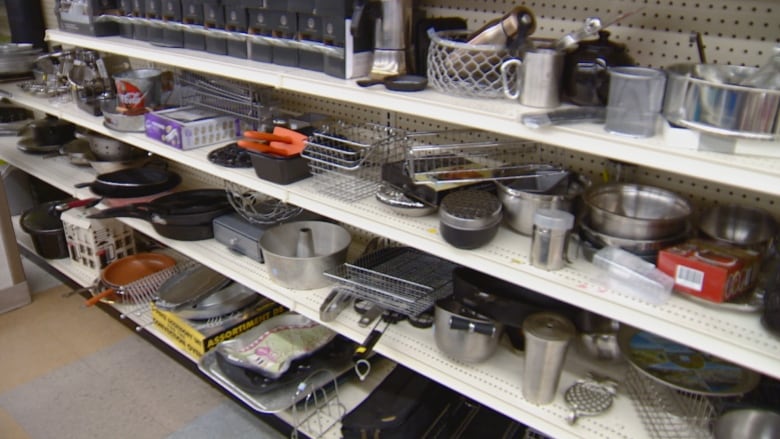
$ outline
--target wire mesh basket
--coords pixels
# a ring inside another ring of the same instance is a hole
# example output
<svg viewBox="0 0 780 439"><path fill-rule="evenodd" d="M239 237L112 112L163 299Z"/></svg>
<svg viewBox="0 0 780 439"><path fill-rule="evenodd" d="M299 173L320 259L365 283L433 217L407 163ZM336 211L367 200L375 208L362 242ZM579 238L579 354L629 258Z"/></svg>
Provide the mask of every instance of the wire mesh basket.
<svg viewBox="0 0 780 439"><path fill-rule="evenodd" d="M316 182L316 187L318 191L332 197L347 201L356 201L375 194L381 181L381 166L394 158L400 160L403 156L403 145L404 137L401 130L375 124L353 124L340 121L322 127L310 136L301 155L308 160L311 173Z"/></svg>
<svg viewBox="0 0 780 439"><path fill-rule="evenodd" d="M177 85L180 95L180 106L193 106L203 109L213 110L222 114L237 117L241 122L242 130L266 130L273 126L273 116L275 112L275 107L273 102L272 87L253 84L221 77L205 75L188 71L178 71L176 77Z"/></svg>
<svg viewBox="0 0 780 439"><path fill-rule="evenodd" d="M470 97L487 98L504 98L501 74L501 63L511 57L510 53L504 45L479 45L466 43L468 31L435 31L431 28L428 32L430 40L427 62L427 76L432 86L438 91L448 94Z"/></svg>
<svg viewBox="0 0 780 439"><path fill-rule="evenodd" d="M539 170L538 148L536 144L512 139L486 138L482 133L466 130L417 133L407 134L405 153L405 172L416 184L435 184L453 182L475 182L479 181L511 179L538 174Z"/></svg>
<svg viewBox="0 0 780 439"><path fill-rule="evenodd" d="M626 387L640 418L651 437L657 439L671 439L696 438L707 439L712 437L709 427L715 415L715 410L711 402L706 396L676 389L666 386L643 375L632 366L626 374Z"/></svg>
<svg viewBox="0 0 780 439"><path fill-rule="evenodd" d="M328 277L334 279L347 289L354 296L374 303L386 309L410 316L416 316L432 307L435 301L452 293L452 271L457 265L432 255L410 247L387 247L362 256L352 263L346 263L324 273Z"/></svg>

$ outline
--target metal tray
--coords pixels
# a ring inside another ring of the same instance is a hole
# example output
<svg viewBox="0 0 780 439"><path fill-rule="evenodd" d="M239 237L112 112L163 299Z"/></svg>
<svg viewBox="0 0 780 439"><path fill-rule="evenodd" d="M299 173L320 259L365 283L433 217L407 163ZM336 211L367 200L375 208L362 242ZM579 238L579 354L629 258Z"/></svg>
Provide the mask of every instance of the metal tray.
<svg viewBox="0 0 780 439"><path fill-rule="evenodd" d="M198 362L198 368L215 382L254 410L263 413L278 413L288 409L305 398L307 393L298 392L299 383L293 382L288 385L260 395L254 395L238 386L227 377L218 366L215 351L211 350L204 355ZM331 373L313 373L307 380L308 385L313 388L319 388L327 385L332 382L332 376L338 377L353 370L353 363L349 357L342 362L333 364L322 369Z"/></svg>

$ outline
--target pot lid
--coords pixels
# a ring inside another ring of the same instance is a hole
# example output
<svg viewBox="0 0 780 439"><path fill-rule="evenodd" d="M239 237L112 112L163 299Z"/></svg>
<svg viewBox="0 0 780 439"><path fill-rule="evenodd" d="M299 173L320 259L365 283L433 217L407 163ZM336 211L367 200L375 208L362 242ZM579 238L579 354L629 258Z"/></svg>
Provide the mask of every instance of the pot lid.
<svg viewBox="0 0 780 439"><path fill-rule="evenodd" d="M158 289L157 294L159 300L156 305L162 309L173 309L192 302L225 287L230 281L230 279L218 272L202 264L198 264L193 267L178 273L167 279Z"/></svg>
<svg viewBox="0 0 780 439"><path fill-rule="evenodd" d="M54 232L63 230L63 224L58 214L54 213L52 207L63 202L63 200L59 200L36 206L28 210L21 216L20 223L23 229L29 233Z"/></svg>
<svg viewBox="0 0 780 439"><path fill-rule="evenodd" d="M469 189L450 193L443 198L440 207L440 218L442 223L453 227L465 229L481 229L490 227L501 221L502 213L502 204L496 196L487 191Z"/></svg>
<svg viewBox="0 0 780 439"><path fill-rule="evenodd" d="M569 340L574 336L576 331L572 322L566 318L559 314L551 312L539 312L529 316L524 320L522 329L524 333L546 341L555 342L565 342Z"/></svg>

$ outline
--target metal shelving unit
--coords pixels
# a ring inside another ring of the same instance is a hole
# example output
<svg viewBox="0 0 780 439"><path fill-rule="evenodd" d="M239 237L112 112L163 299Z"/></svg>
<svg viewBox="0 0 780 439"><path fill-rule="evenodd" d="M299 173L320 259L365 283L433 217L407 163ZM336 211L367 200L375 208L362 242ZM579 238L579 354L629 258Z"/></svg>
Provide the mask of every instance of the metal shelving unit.
<svg viewBox="0 0 780 439"><path fill-rule="evenodd" d="M599 124L580 124L534 131L518 122L521 116L533 110L510 101L469 99L443 95L431 90L410 94L354 86L354 81L331 78L324 74L179 49L164 48L117 37L92 38L49 29L49 42L82 47L274 87L279 94L304 108L333 109L360 118L375 118L403 128L458 126L498 133L548 145L577 166L597 169L605 158L636 164L647 170L645 177L668 187L679 188L705 201L749 201L780 214L780 142L738 143L742 148L767 157L695 151L696 137L667 127L663 135L639 140L608 135ZM252 170L227 169L210 163L205 156L214 147L181 152L138 134L121 134L103 127L102 120L76 110L74 104L55 105L43 99L26 96L5 84L17 102L133 144L180 165L186 179L217 184L228 181L308 209L353 226L544 293L561 300L712 353L772 377L780 379L780 340L762 329L757 315L716 309L675 296L663 306L652 306L633 299L627 294L601 287L598 272L582 259L555 273L532 268L528 262L530 240L503 227L490 246L464 252L446 244L439 236L436 217L401 218L371 198L349 203L321 195L309 179L285 187L259 180ZM706 4L672 1L652 5L642 0L596 0L585 5L527 1L538 17L538 36L558 36L574 28L588 15L609 15L640 7L646 8L636 18L610 29L619 41L628 43L641 65L662 66L675 62L698 61L689 42L689 30L702 32L712 61L758 65L776 42L780 24L772 0L724 1ZM380 340L376 351L552 437L650 437L627 398L620 399L606 416L584 419L572 427L565 424L565 407L560 394L552 405L536 406L524 401L520 388L523 356L504 348L488 363L475 366L456 363L438 353L430 331L422 331L404 324L392 326ZM263 266L245 258L238 258L211 240L189 243L158 238L165 244L243 283L268 292L268 297L314 319L328 290L292 291L273 285ZM515 5L513 1L429 0L418 4L435 16L463 15L473 28ZM57 163L42 173L41 163L7 145L0 147L0 156L21 169L64 188L71 188L74 176ZM329 326L350 338L361 341L367 334L356 326L357 316L349 310ZM569 358L560 388L584 375L593 365L583 359ZM152 228L143 221L127 220L134 228L154 236Z"/></svg>

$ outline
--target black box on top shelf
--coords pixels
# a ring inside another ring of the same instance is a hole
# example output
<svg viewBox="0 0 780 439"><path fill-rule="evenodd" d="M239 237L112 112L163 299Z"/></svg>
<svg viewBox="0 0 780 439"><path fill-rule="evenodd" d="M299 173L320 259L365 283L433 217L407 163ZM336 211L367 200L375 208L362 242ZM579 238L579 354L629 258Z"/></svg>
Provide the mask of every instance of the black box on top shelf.
<svg viewBox="0 0 780 439"><path fill-rule="evenodd" d="M333 17L350 18L352 17L355 0L314 0L314 7L317 15Z"/></svg>
<svg viewBox="0 0 780 439"><path fill-rule="evenodd" d="M162 18L164 22L176 23L180 24L183 23L182 6L182 0L162 0ZM163 29L163 40L165 45L173 47L184 47L184 31L180 29L173 29L165 27Z"/></svg>
<svg viewBox="0 0 780 439"><path fill-rule="evenodd" d="M225 29L225 15L224 6L221 0L203 0L204 27L209 30L221 31ZM223 55L227 55L227 41L221 33L215 32L205 35L205 50L208 52Z"/></svg>
<svg viewBox="0 0 780 439"><path fill-rule="evenodd" d="M145 18L145 0L130 0L131 4L130 14L132 17ZM137 23L133 23L133 39L143 41L148 41L148 28L145 24L136 22Z"/></svg>
<svg viewBox="0 0 780 439"><path fill-rule="evenodd" d="M286 10L297 13L310 14L315 14L316 12L315 0L287 0L287 6Z"/></svg>
<svg viewBox="0 0 780 439"><path fill-rule="evenodd" d="M312 14L302 13L297 13L297 17L298 23L297 27L299 40L304 43L309 42L319 45L323 42L322 17ZM302 47L298 52L298 57L299 67L309 70L318 71L323 71L324 67L324 53L314 50L306 50Z"/></svg>
<svg viewBox="0 0 780 439"><path fill-rule="evenodd" d="M224 0L225 20L225 30L238 34L248 34L248 29L247 7L244 0ZM249 57L248 53L248 41L244 38L237 39L227 38L227 54L234 57L246 59Z"/></svg>
<svg viewBox="0 0 780 439"><path fill-rule="evenodd" d="M107 21L97 21L97 17L106 14L114 14L118 8L118 0L91 0L81 1L57 0L55 3L54 13L58 21L59 28L64 31L85 35L94 36L110 36L119 34L119 28L118 23Z"/></svg>
<svg viewBox="0 0 780 439"><path fill-rule="evenodd" d="M132 0L119 0L116 15L121 17L124 16L131 16L132 6ZM120 32L118 34L120 37L132 39L133 37L133 24L129 23L119 23L118 27Z"/></svg>
<svg viewBox="0 0 780 439"><path fill-rule="evenodd" d="M251 6L247 8L248 24L248 34L272 38L272 26L269 17L270 11L262 7L256 6ZM249 39L249 58L255 61L271 63L273 60L273 46L269 43L259 40L255 40Z"/></svg>
<svg viewBox="0 0 780 439"><path fill-rule="evenodd" d="M326 74L339 78L346 79L367 76L370 72L373 59L373 21L364 17L357 27L356 32L352 32L352 23L351 16L335 15L336 16L322 15L323 44L341 49L342 55L338 56L329 54L325 54L323 70Z"/></svg>
<svg viewBox="0 0 780 439"><path fill-rule="evenodd" d="M293 40L297 39L297 17L294 12L284 11L269 11L268 15L271 25L271 31L274 38ZM273 52L273 63L279 65L295 67L299 66L299 52L297 48L291 47L275 46Z"/></svg>
<svg viewBox="0 0 780 439"><path fill-rule="evenodd" d="M198 26L204 26L204 0L182 0L182 22L187 25ZM184 31L184 48L202 51L206 49L205 36L204 34Z"/></svg>
<svg viewBox="0 0 780 439"><path fill-rule="evenodd" d="M162 21L162 0L144 0L145 9L144 10L144 17L150 20L157 20ZM165 43L162 27L149 24L147 27L147 39L150 43L155 44L164 45Z"/></svg>

